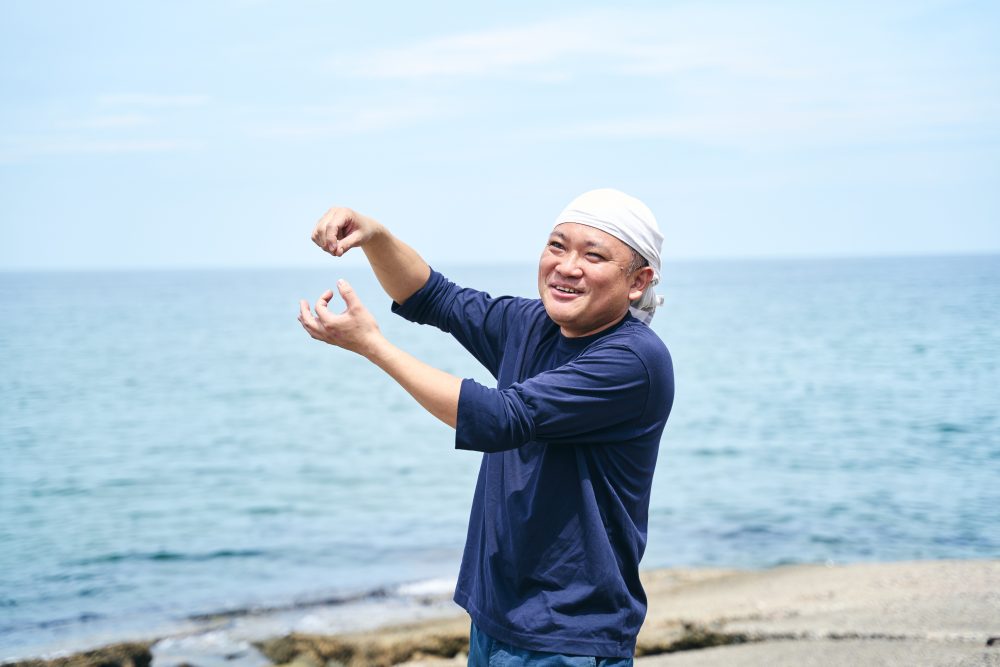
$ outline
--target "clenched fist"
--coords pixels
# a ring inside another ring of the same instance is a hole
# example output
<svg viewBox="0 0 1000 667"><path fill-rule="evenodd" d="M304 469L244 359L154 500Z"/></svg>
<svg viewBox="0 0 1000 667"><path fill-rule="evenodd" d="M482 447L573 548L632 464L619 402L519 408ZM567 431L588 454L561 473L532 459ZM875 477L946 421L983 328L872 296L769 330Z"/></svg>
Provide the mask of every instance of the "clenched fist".
<svg viewBox="0 0 1000 667"><path fill-rule="evenodd" d="M335 207L328 210L317 223L312 234L312 240L321 248L332 255L339 257L352 248L362 246L370 239L382 230L382 226L374 219L356 212L351 209L342 207Z"/></svg>

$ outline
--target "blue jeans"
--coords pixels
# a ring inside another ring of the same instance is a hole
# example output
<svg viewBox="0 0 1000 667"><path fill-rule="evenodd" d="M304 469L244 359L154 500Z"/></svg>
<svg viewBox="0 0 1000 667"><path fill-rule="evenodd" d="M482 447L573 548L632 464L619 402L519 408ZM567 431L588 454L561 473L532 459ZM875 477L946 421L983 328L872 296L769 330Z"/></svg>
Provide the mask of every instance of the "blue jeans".
<svg viewBox="0 0 1000 667"><path fill-rule="evenodd" d="M473 622L470 632L470 647L467 667L633 667L633 658L606 658L550 653L515 647L495 639L479 630Z"/></svg>

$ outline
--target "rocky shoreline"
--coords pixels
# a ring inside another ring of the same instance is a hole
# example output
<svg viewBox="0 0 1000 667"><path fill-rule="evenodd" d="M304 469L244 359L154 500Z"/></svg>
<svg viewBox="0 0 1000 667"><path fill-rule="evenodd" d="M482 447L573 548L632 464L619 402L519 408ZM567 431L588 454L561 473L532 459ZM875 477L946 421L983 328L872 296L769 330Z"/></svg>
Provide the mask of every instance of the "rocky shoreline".
<svg viewBox="0 0 1000 667"><path fill-rule="evenodd" d="M644 572L643 578L649 600L649 612L637 645L637 663L640 667L722 665L951 665L955 666L1000 665L1000 560L982 561L927 561L841 565L791 565L756 571L709 569L664 569ZM469 622L464 613L365 631L330 635L294 633L253 643L271 664L293 667L425 666L465 664ZM165 667L178 665L154 660L156 641L123 643L49 660L22 660L3 667ZM229 664L240 665L242 660L234 655Z"/></svg>

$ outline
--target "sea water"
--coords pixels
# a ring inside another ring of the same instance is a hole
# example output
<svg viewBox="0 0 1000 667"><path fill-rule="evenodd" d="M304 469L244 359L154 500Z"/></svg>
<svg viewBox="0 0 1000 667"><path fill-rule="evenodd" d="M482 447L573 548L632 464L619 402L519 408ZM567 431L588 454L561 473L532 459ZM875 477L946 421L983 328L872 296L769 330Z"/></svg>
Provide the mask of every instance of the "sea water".
<svg viewBox="0 0 1000 667"><path fill-rule="evenodd" d="M207 619L246 619L265 612L301 629L305 608L311 623L414 616L421 585L446 589L457 573L479 456L453 450L453 436L386 376L362 359L310 339L296 321L298 298L314 299L340 276L350 279L390 340L436 367L486 383L491 379L449 336L399 320L366 268L339 268L333 261L327 271L264 270L0 274L0 660L120 638L195 629ZM652 324L674 355L677 393L654 480L645 567L686 566L760 567L795 562L998 557L1000 541L1000 255L919 258L680 262L666 266L660 290L666 300ZM454 280L497 293L535 294L533 265L443 267Z"/></svg>

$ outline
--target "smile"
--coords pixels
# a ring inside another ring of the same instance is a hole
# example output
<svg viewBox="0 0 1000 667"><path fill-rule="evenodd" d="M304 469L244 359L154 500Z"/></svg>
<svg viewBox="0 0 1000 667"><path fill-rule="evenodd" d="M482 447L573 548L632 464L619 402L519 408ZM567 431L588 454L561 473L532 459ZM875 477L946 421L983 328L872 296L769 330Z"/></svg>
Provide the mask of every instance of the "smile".
<svg viewBox="0 0 1000 667"><path fill-rule="evenodd" d="M581 292L573 288L557 285L551 286L557 291L568 294L578 294Z"/></svg>

